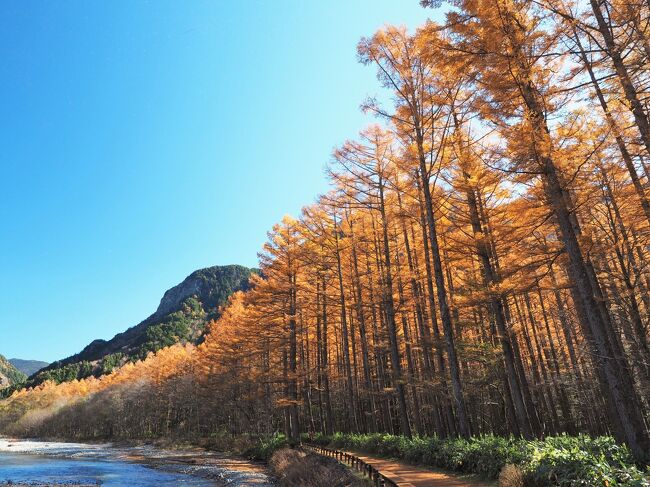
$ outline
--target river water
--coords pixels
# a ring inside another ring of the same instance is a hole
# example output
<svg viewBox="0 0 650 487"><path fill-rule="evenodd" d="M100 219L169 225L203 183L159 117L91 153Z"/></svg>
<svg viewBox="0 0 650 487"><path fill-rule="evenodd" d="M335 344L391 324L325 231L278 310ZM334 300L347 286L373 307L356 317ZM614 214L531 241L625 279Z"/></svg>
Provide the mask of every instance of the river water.
<svg viewBox="0 0 650 487"><path fill-rule="evenodd" d="M271 487L275 485L261 466L216 453L199 450L166 450L148 446L125 447L108 444L85 444L5 439L0 438L0 485L20 484L34 486L58 485L73 486L120 486L139 487L162 486L194 486Z"/></svg>

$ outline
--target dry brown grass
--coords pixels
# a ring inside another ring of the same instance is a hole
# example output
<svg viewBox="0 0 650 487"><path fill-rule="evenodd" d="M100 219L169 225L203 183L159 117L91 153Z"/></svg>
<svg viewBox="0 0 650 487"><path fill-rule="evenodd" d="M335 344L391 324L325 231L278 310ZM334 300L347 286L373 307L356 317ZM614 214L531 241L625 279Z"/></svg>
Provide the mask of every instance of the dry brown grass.
<svg viewBox="0 0 650 487"><path fill-rule="evenodd" d="M270 467L281 483L282 487L362 487L367 484L358 478L348 469L334 460L323 456L299 450L284 448L274 453L269 462Z"/></svg>
<svg viewBox="0 0 650 487"><path fill-rule="evenodd" d="M504 466L499 475L498 484L499 487L525 487L525 477L523 473L520 468L512 464L508 464Z"/></svg>

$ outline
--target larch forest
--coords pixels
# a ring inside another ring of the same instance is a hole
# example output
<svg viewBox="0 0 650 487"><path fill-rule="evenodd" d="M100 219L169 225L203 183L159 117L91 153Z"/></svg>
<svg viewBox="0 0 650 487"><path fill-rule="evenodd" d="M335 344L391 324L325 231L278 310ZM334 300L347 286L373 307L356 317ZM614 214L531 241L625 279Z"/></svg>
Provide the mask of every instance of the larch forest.
<svg viewBox="0 0 650 487"><path fill-rule="evenodd" d="M192 440L222 433L265 438L281 432L290 444L299 444L302 436L383 433L404 437L470 438L491 435L531 440L562 435L610 436L625 446L643 469L650 448L650 5L641 0L453 0L444 23L427 22L413 32L389 24L357 43L358 60L375 72L385 98L364 100L361 109L376 115L376 124L363 128L356 138L339 143L326 167L331 189L297 215L275 224L260 255L260 274L251 276L251 290L235 293L199 344L175 344L100 377L59 383L51 381L15 392L0 403L0 430L13 435L80 439L177 437ZM422 8L440 8L436 1L424 1Z"/></svg>

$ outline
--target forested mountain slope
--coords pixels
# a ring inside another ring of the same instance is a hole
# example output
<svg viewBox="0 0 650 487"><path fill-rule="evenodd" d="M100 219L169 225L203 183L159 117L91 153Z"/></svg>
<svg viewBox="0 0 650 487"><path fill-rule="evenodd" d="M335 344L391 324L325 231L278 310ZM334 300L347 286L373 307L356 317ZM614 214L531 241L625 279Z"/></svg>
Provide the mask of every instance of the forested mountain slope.
<svg viewBox="0 0 650 487"><path fill-rule="evenodd" d="M157 309L153 314L138 324L117 335L108 341L99 339L92 342L80 352L70 357L54 362L30 378L29 384L34 385L49 379L59 382L106 374L129 360L144 358L147 354L178 342L195 342L202 336L207 322L219 316L219 309L233 292L247 289L250 276L254 270L238 265L215 266L198 270L189 275L185 280L165 292Z"/></svg>
<svg viewBox="0 0 650 487"><path fill-rule="evenodd" d="M0 389L3 389L9 386L23 382L28 377L11 364L4 356L0 355Z"/></svg>

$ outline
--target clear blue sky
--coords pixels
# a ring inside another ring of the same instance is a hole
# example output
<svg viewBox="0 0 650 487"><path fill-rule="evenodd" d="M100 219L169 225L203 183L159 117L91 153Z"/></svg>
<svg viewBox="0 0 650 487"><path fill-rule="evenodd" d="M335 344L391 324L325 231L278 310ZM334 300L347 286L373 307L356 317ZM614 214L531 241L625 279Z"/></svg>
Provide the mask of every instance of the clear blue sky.
<svg viewBox="0 0 650 487"><path fill-rule="evenodd" d="M0 353L6 356L51 361L77 352L96 337L106 339L147 317L156 307L164 291L198 268L233 262L254 267L267 230L285 214L296 214L326 188L323 170L334 146L353 136L370 120L357 109L364 97L381 92L373 69L356 62L356 42L386 23L417 26L436 13L419 7L418 0L139 1L108 1L26 2L20 0L0 2L0 223Z"/></svg>

